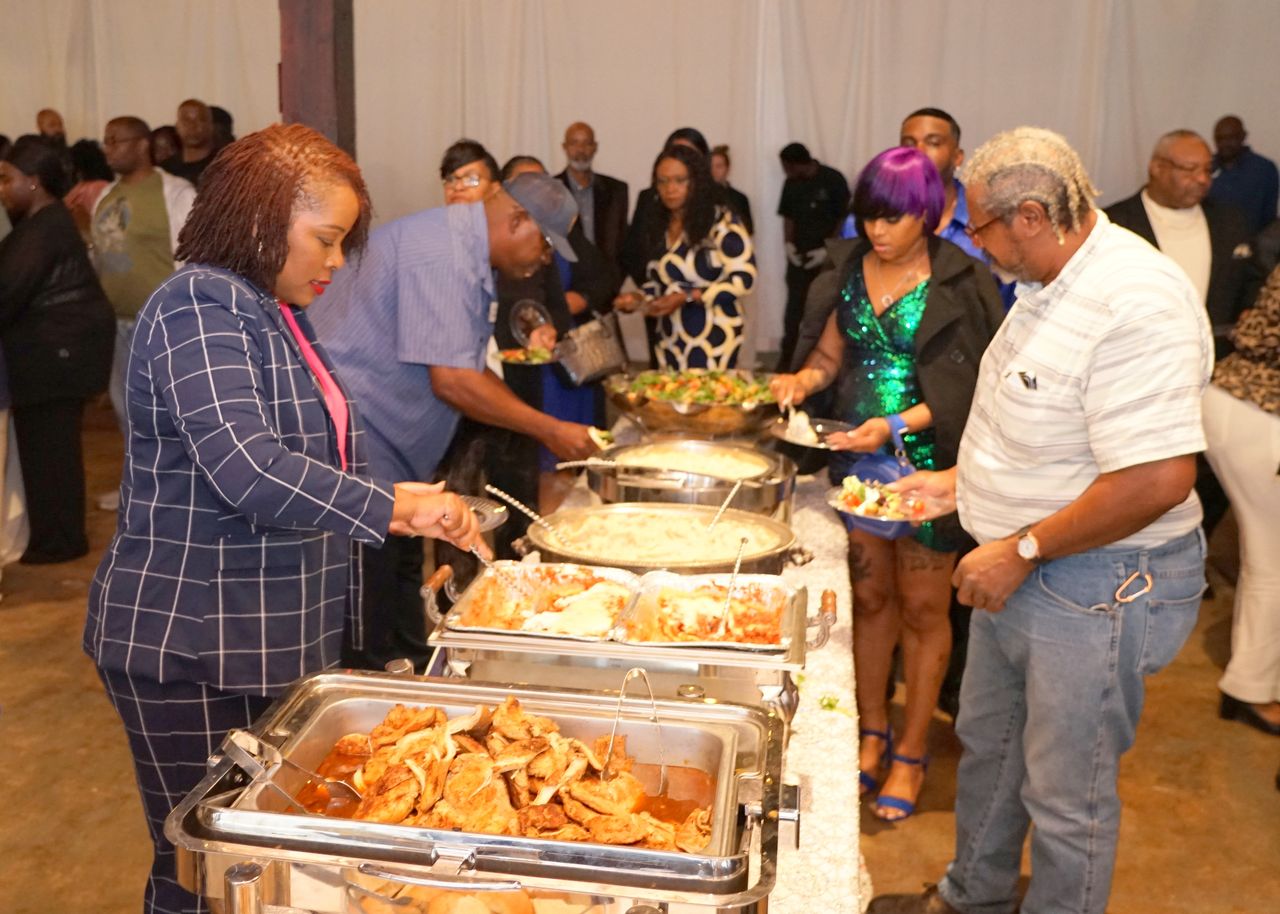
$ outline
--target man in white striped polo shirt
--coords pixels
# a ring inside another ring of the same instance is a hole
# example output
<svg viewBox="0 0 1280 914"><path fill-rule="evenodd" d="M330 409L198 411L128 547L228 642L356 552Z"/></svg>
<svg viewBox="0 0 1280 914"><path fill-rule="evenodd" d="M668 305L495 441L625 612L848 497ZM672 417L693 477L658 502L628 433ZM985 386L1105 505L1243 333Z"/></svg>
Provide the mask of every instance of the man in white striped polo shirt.
<svg viewBox="0 0 1280 914"><path fill-rule="evenodd" d="M958 507L962 524L980 545L959 564L953 577L961 601L975 607L957 731L965 748L957 774L957 853L941 884L920 896L884 896L872 904L874 914L1001 914L1015 910L1022 845L1031 824L1032 873L1021 914L1103 914L1110 890L1120 813L1116 785L1119 757L1131 746L1143 702L1144 678L1172 660L1194 626L1204 582L1200 506L1193 490L1196 453L1204 449L1199 401L1212 367L1212 340L1204 310L1186 276L1170 259L1093 207L1096 193L1077 155L1060 135L1033 127L1000 133L976 151L965 170L971 236L988 252L995 267L1018 281L1018 299L986 352L955 471L912 476L899 486L924 496L935 514Z"/></svg>

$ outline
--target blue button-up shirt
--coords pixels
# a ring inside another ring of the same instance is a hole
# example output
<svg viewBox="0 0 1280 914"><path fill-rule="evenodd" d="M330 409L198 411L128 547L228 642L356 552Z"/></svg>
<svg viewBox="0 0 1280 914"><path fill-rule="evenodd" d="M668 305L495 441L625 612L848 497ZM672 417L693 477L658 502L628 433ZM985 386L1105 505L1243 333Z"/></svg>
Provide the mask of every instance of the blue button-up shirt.
<svg viewBox="0 0 1280 914"><path fill-rule="evenodd" d="M1209 197L1238 207L1244 214L1252 233L1256 233L1276 219L1278 198L1280 194L1280 175L1274 162L1254 152L1246 146L1235 163L1225 168L1215 155L1214 162L1214 175Z"/></svg>
<svg viewBox="0 0 1280 914"><path fill-rule="evenodd" d="M478 203L442 207L413 214L374 229L365 252L347 269L336 273L333 284L308 309L308 316L354 400L365 423L371 472L394 481L431 479L456 429L458 413L434 394L429 375L429 365L484 370L486 349L492 330L489 307L495 296L484 207Z"/></svg>
<svg viewBox="0 0 1280 914"><path fill-rule="evenodd" d="M936 235L951 242L979 261L989 264L989 258L985 251L977 245L964 229L970 220L964 186L957 178L952 180L957 193L956 201L951 220ZM1014 291L1015 284L1011 282L1003 282L997 277L1000 293L1006 311L1011 307L1015 298ZM842 226L841 237L846 239L858 237L854 217L849 215Z"/></svg>

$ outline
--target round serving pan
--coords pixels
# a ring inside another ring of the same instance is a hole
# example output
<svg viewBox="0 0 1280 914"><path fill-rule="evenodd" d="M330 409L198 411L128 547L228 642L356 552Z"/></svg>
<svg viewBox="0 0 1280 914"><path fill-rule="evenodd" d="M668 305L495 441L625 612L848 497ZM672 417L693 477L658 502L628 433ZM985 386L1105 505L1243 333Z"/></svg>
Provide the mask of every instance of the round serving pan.
<svg viewBox="0 0 1280 914"><path fill-rule="evenodd" d="M779 414L778 404L759 402L748 404L688 404L650 399L629 389L633 379L623 374L615 374L605 380L604 387L611 401L626 415L648 432L673 432L707 438L759 436ZM767 381L772 375L738 371L739 376L749 379Z"/></svg>
<svg viewBox="0 0 1280 914"><path fill-rule="evenodd" d="M719 507L734 487L735 481L691 472L616 464L612 466L586 466L588 485L605 503L668 503ZM632 445L616 445L600 453L600 459L617 461L634 448L660 445L695 454L725 449L744 451L762 458L767 465L760 474L745 478L730 507L775 518L785 523L789 522L794 498L796 465L791 459L777 452L759 450L745 445L694 439L677 438Z"/></svg>
<svg viewBox="0 0 1280 914"><path fill-rule="evenodd" d="M733 571L736 552L712 559L695 561L647 561L628 554L625 546L606 545L596 553L578 550L568 545L539 524L528 529L528 539L532 547L540 550L542 561L600 565L621 568L640 574L650 571L664 569L679 573L704 573ZM656 515L670 519L672 523L684 527L691 525L707 526L716 514L717 507L677 504L621 503L585 507L563 508L546 518L552 527L568 526L588 516L601 515L617 519L620 525L643 516ZM736 509L726 509L721 521L732 520L760 528L769 534L774 545L768 548L744 553L740 570L745 573L780 574L788 559L796 549L796 538L788 525L772 518Z"/></svg>

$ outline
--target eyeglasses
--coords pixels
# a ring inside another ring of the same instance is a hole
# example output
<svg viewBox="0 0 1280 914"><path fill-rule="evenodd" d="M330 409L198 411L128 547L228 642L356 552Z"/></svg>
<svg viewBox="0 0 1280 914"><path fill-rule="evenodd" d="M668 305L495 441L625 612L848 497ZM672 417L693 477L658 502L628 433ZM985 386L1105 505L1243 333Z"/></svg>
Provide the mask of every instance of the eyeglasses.
<svg viewBox="0 0 1280 914"><path fill-rule="evenodd" d="M669 185L683 186L689 183L690 179L688 175L684 176L664 177L656 178L654 182L656 186L661 187Z"/></svg>
<svg viewBox="0 0 1280 914"><path fill-rule="evenodd" d="M967 236L972 239L977 237L986 229L993 224L1002 218L999 216L994 216L978 226L967 224L964 227L964 231Z"/></svg>
<svg viewBox="0 0 1280 914"><path fill-rule="evenodd" d="M1169 164L1178 171L1189 176L1202 175L1212 178L1212 163L1204 164L1191 163L1187 164L1181 163L1171 158L1163 156L1157 156L1158 159Z"/></svg>
<svg viewBox="0 0 1280 914"><path fill-rule="evenodd" d="M484 179L479 175L475 173L463 175L454 174L443 179L442 183L445 188L459 187L466 188L478 188Z"/></svg>

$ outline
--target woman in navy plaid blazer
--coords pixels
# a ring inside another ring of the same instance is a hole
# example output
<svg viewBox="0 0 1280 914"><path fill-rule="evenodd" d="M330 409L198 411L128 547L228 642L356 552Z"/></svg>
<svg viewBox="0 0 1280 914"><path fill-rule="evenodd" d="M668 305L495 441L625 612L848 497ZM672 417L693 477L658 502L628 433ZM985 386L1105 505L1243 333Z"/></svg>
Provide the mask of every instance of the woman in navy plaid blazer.
<svg viewBox="0 0 1280 914"><path fill-rule="evenodd" d="M466 549L478 542L475 518L458 498L435 487L365 476L359 421L303 311L367 237L370 214L368 194L355 162L321 135L301 125L269 127L227 147L207 169L176 254L188 264L164 282L139 313L127 371L128 435L117 532L93 580L84 643L126 728L156 854L146 892L146 912L201 912L203 902L177 885L173 847L163 837L163 821L177 801L196 784L227 729L247 726L295 678L337 664L345 624L359 625L359 542L380 544L388 532L437 536Z"/></svg>

